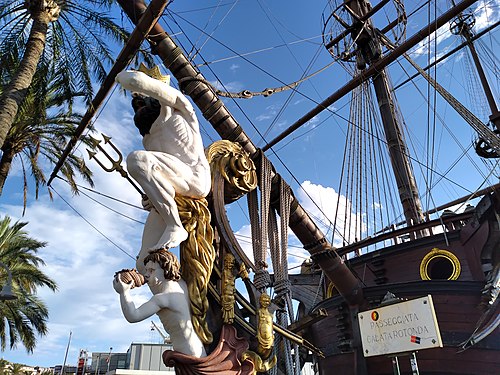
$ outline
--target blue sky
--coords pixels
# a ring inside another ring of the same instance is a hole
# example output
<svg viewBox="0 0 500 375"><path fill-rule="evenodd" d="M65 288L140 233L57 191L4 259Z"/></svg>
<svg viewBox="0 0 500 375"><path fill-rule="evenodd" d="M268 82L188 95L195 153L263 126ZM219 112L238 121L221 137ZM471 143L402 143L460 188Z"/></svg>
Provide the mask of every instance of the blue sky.
<svg viewBox="0 0 500 375"><path fill-rule="evenodd" d="M57 294L41 288L40 295L50 309L49 334L39 339L38 347L31 356L21 347L3 352L0 356L10 361L42 366L62 364L69 333L74 332L67 364L76 364L79 350L98 351L126 351L131 342L158 342L159 336L150 330L150 320L135 324L128 324L121 314L118 298L111 285L114 271L135 266L133 260L139 248L145 212L140 209L140 197L128 183L116 173L105 173L94 162L88 161L95 174L95 190L130 204L121 203L90 192L73 197L65 182L54 180L54 199L50 200L45 188L35 201L32 184L26 214L22 217L22 185L20 163L15 163L0 201L0 214L30 223L26 228L33 237L49 243L39 254L47 262L44 271L59 283ZM332 63L334 58L322 47L322 14L327 2L242 1L199 1L195 4L176 1L169 6L170 13L160 20L165 29L175 35L177 41L199 67L206 79L216 86L232 91L250 90L256 92L294 82ZM346 212L345 217L358 218L364 235L369 234L368 218L356 209L355 201L340 189L340 176L347 125L349 98L343 98L316 117L288 138L266 153L292 188L297 198L317 221L330 239L333 232L327 221L333 221L336 203L340 201L340 212ZM286 91L266 97L258 96L252 99L224 100L228 108L257 146L262 147L349 79L348 66L337 63L298 85L297 91ZM498 166L483 163L471 150L459 160L460 148L449 138L450 133L462 138L466 149L473 139L473 132L440 98L436 98L440 116L429 119L436 124L434 169L451 181L431 189L431 199L423 199L424 210L498 181ZM124 155L133 150L142 148L140 136L133 125L130 98L115 90L95 121L96 130L110 136ZM415 82L422 94L418 93L412 84L407 84L397 91L412 141L410 149L416 159L429 154L425 136L429 117L425 100L427 85L420 78ZM436 73L439 81L452 90L464 104L468 104L467 91L461 64L465 58L459 53L440 64ZM443 28L436 39L418 46L412 55L422 66L459 42ZM250 233L244 199L227 207L231 222L246 247ZM499 20L499 0L490 0L474 8L479 28ZM441 13L446 9L445 2L438 1L437 6L425 7L410 18L406 34L410 36L427 23L427 14ZM291 235L290 268L298 265L308 255ZM200 122L206 146L220 138L200 114ZM390 67L394 86L405 80L406 74L396 62ZM481 39L486 49L498 50L498 32ZM430 175L420 172L420 164L413 162L422 195ZM146 301L150 292L137 290L137 301ZM344 234L354 230L340 223L337 228ZM414 2L407 2L407 14L416 9ZM376 27L382 28L387 22L381 16ZM387 9L389 20L395 13L392 7ZM337 235L332 241L338 245L343 241ZM498 95L498 77L492 89ZM79 147L75 153L86 155L84 148ZM373 202L374 210L383 203ZM433 174L433 181L439 180L438 174ZM401 64L412 73L407 64ZM100 230L99 234L89 223Z"/></svg>

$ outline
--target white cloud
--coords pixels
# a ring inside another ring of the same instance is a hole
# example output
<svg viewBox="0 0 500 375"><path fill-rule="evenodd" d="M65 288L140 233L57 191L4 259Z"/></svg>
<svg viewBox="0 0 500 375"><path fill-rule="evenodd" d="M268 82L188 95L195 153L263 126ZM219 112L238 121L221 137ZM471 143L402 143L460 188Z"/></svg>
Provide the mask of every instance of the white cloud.
<svg viewBox="0 0 500 375"><path fill-rule="evenodd" d="M231 92L240 92L244 89L243 84L242 82L237 81L233 81L221 83L220 81L210 81L210 84L217 90Z"/></svg>
<svg viewBox="0 0 500 375"><path fill-rule="evenodd" d="M478 2L477 6L474 12L475 16L475 30L480 31L485 28L493 24L499 20L500 16L500 11L499 7L500 5L500 1L496 0L491 0L487 1L483 0Z"/></svg>
<svg viewBox="0 0 500 375"><path fill-rule="evenodd" d="M410 55L414 57L428 54L430 50L431 55L433 55L434 49L439 47L439 45L453 35L451 32L448 24L446 24L440 28L435 32L431 34L428 38L426 38L419 43L411 50Z"/></svg>
<svg viewBox="0 0 500 375"><path fill-rule="evenodd" d="M338 194L333 188L320 185L314 184L309 181L305 181L301 184L301 188L295 193L303 208L308 212L321 230L327 235L331 236L332 230L331 223L335 223L335 232L333 242L333 246L341 246L344 239L349 242L353 242L356 236L359 236L360 230L363 234L366 230L366 226L360 215L353 212L351 202L344 196ZM336 223L335 222L335 215L337 208L337 202L339 204Z"/></svg>
<svg viewBox="0 0 500 375"><path fill-rule="evenodd" d="M271 115L265 114L261 114L256 117L256 121L260 121L259 122L271 119L272 118Z"/></svg>
<svg viewBox="0 0 500 375"><path fill-rule="evenodd" d="M316 115L304 124L304 127L307 129L313 129L317 126L320 121L320 116L318 115Z"/></svg>
<svg viewBox="0 0 500 375"><path fill-rule="evenodd" d="M236 64L233 63L230 67L229 69L234 73L237 69L239 69L240 66Z"/></svg>
<svg viewBox="0 0 500 375"><path fill-rule="evenodd" d="M276 123L276 128L281 129L282 129L288 126L288 121L286 120L281 120Z"/></svg>
<svg viewBox="0 0 500 375"><path fill-rule="evenodd" d="M289 229L288 236L288 246L287 251L288 255L287 259L288 263L288 269L290 274L300 273L300 266L305 259L309 257L309 252L302 248L302 245L294 234ZM254 263L254 257L251 236L251 225L244 225L239 230L234 233L242 249L248 258ZM268 247L266 261L269 267L269 272L275 272L270 254L269 245ZM280 219L278 215L278 226L279 236L281 236L280 225ZM250 277L253 278L253 273Z"/></svg>
<svg viewBox="0 0 500 375"><path fill-rule="evenodd" d="M278 114L277 109L278 109L277 105L273 104L266 107L264 112L256 117L256 121L263 121L267 120L272 119L276 116L277 112Z"/></svg>
<svg viewBox="0 0 500 375"><path fill-rule="evenodd" d="M450 30L450 25L447 23L435 32L431 34L429 38L426 38L422 41L411 51L410 55L416 58L420 55L425 55L429 53L432 55L432 61L437 59L446 52L449 46L443 47L443 42L447 41L450 37L459 40L460 37L452 34ZM496 0L481 0L472 12L475 18L475 24L474 31L478 32L500 20L500 1ZM439 53L435 54L436 47L439 51Z"/></svg>
<svg viewBox="0 0 500 375"><path fill-rule="evenodd" d="M40 200L30 205L23 220L30 222L25 228L32 237L49 242L47 246L39 251L46 264L43 271L58 283L59 289L55 294L43 288L39 290L39 295L49 307L49 334L41 338L33 355L26 356L21 346L18 350L4 352L4 359L28 364L49 366L62 363L69 331L73 332L72 344L68 359L68 364L75 364L79 348L104 352L111 346L117 347L126 346L132 341L139 341L146 337L148 321L135 326L128 324L121 315L118 296L114 291L111 283L114 272L123 268L132 268L135 262L120 251L95 231L76 214L65 208L60 207L60 199L56 197L53 203L48 202L47 197L43 196ZM119 217L81 197L71 199L60 185L57 190L87 219L114 242L132 255L136 253L140 242L141 225L132 223L124 218ZM20 207L3 205L0 209L15 219ZM147 295L149 291L143 290L142 294Z"/></svg>
<svg viewBox="0 0 500 375"><path fill-rule="evenodd" d="M309 181L306 181L301 184L301 188L296 192L296 197L299 201L302 207L309 213L320 229L327 237L330 240L332 229L329 223L335 221L335 213L337 201L340 200L336 231L333 246L341 246L343 240L339 234L345 235L346 239L353 241L356 235L360 230L364 232L366 228L362 215L353 213L350 201L343 196L339 196L337 192L332 188L314 184ZM303 249L301 244L293 232L289 231L288 236L288 267L290 274L296 273L300 273L300 265L310 256L309 252ZM251 260L254 260L251 237L251 225L244 225L234 233L242 249ZM268 249L266 262L268 263L270 272L274 271ZM354 223L358 223L358 230L353 227ZM344 229L346 220L350 227ZM319 208L312 202L316 202ZM278 216L278 227L280 218ZM345 218L347 212L347 221Z"/></svg>

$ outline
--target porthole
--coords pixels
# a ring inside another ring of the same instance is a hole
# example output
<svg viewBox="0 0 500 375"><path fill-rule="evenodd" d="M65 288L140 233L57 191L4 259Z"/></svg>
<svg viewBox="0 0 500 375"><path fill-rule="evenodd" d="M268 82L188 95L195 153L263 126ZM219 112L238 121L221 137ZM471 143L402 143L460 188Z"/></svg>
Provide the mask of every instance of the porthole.
<svg viewBox="0 0 500 375"><path fill-rule="evenodd" d="M460 260L452 253L450 251L434 248L427 254L423 258L420 265L420 275L422 280L457 280L461 272Z"/></svg>

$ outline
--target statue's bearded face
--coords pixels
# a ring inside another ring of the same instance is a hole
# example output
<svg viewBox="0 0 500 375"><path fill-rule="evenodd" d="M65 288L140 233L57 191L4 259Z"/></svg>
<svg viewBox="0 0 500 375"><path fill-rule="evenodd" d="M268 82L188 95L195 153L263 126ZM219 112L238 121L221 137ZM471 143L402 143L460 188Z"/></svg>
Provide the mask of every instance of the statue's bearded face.
<svg viewBox="0 0 500 375"><path fill-rule="evenodd" d="M134 110L135 114L134 118L134 122L139 131L142 136L144 136L149 133L151 127L154 122L158 117L160 113L161 106L158 100L135 93L134 92L132 100L132 106Z"/></svg>

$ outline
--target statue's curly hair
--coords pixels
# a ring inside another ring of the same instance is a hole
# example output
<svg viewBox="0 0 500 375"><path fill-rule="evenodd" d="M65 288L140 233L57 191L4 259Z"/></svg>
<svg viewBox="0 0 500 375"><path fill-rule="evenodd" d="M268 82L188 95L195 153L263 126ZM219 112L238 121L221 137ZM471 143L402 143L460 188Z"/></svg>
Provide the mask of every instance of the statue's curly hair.
<svg viewBox="0 0 500 375"><path fill-rule="evenodd" d="M167 249L159 249L150 251L148 255L144 259L144 266L150 261L158 263L164 271L164 277L168 280L178 281L181 277L180 268L180 264L176 256Z"/></svg>

